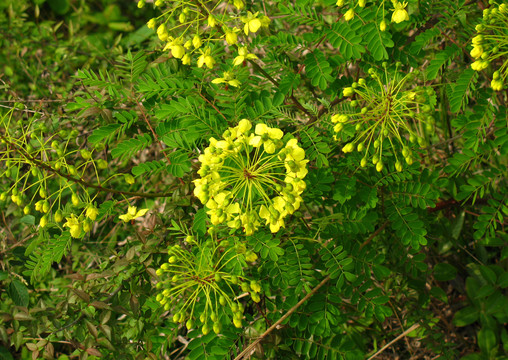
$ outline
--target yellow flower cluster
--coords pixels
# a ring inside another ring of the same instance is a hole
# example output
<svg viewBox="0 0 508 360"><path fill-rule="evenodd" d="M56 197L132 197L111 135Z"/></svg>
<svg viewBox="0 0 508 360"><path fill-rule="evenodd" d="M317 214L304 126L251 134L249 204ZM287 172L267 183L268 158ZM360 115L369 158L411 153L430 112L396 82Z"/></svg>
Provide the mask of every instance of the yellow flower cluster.
<svg viewBox="0 0 508 360"><path fill-rule="evenodd" d="M238 300L233 288L239 287L241 291L249 294L253 301L259 302L262 290L260 285L257 281L249 280L241 274L235 275L225 270L221 261L230 262L234 257L242 256L249 261L245 246L240 246L241 251L232 246L219 250L216 239L210 239L202 244L194 242L195 246L192 252L176 244L168 249L169 258L167 263L163 263L156 273L160 280L157 284L157 288L161 291L155 298L164 309L173 311L173 322L178 323L185 323L188 329L194 328L198 319L201 324L202 333L206 335L211 329L217 334L221 331L219 318L225 316L231 318L234 325L239 329L242 325L244 307ZM202 304L199 316L195 316L196 302ZM254 255L250 260L258 258Z"/></svg>
<svg viewBox="0 0 508 360"><path fill-rule="evenodd" d="M508 27L508 5L505 3L499 5L495 3L493 7L484 10L483 17L483 23L476 26L477 35L472 40L473 47L470 53L475 60L471 65L471 68L476 71L481 71L487 69L490 64L494 64L500 60L502 64L498 70L493 73L491 84L491 88L496 91L503 90L505 81L508 75L508 35L507 31Z"/></svg>
<svg viewBox="0 0 508 360"><path fill-rule="evenodd" d="M251 122L243 118L236 127L230 128L224 132L222 139L210 138L210 144L199 157L201 167L198 174L202 177L194 181L195 186L194 193L207 208L213 226L224 223L231 228L236 229L242 227L247 235L252 235L264 220L272 232L277 232L284 225L284 218L298 209L302 201L301 195L306 186L303 180L307 173L307 162L304 150L298 146L297 139L290 139L285 144L282 139L284 134L280 129L270 127L265 124L257 124L253 132Z"/></svg>
<svg viewBox="0 0 508 360"><path fill-rule="evenodd" d="M392 0L393 9L391 21L395 23L400 23L409 20L409 15L406 9L407 3L406 1L400 2L397 0ZM356 15L355 11L356 7L363 8L367 5L367 0L360 0L356 1L352 1L356 4L352 6L344 13L344 20L349 21L353 19ZM375 0L374 3L378 3L377 5L379 10L381 10L383 15L385 11L384 8L384 4L386 0L379 1ZM387 21L383 18L379 25L380 31L385 31L387 27ZM344 0L337 0L336 5L340 7L344 6L346 1Z"/></svg>
<svg viewBox="0 0 508 360"><path fill-rule="evenodd" d="M376 166L377 171L382 171L384 167L383 160L383 150L390 147L396 158L395 167L397 171L402 171L402 164L394 150L399 146L402 150L402 155L409 166L413 163L413 157L408 146L408 142L412 143L416 142L421 146L425 146L425 139L422 132L423 128L429 133L433 132L434 119L432 115L432 107L435 102L435 92L430 88L418 87L404 91L404 86L415 78L416 72L410 73L401 78L397 75L397 68L401 65L397 63L395 75L386 85L385 80L389 78L385 63L385 73L382 77L373 69L368 69L373 81L369 82L365 79L360 79L349 87L343 89L343 96L353 98L349 103L349 109L331 116L331 120L334 125L335 140L344 133L344 140L347 140L352 132L357 134L355 138L344 145L341 151L348 153L356 150L364 155L360 163L362 167L366 167L369 160ZM408 139L405 138L408 133Z"/></svg>
<svg viewBox="0 0 508 360"><path fill-rule="evenodd" d="M164 2L159 0L155 2L155 7L164 7L163 13L159 17L151 19L146 23L149 28L155 29L160 40L166 43L164 51L169 50L174 58L180 59L183 65L190 65L193 61L199 67L213 68L219 58L224 57L228 54L238 52L234 62L235 66L241 64L248 59L257 59L255 55L249 53L244 45L240 45L239 41L245 43L248 37L257 32L262 28L267 28L271 22L268 17L257 12L245 11L245 4L243 0L234 0L229 2L217 1L209 6L202 6L198 3L186 2ZM216 42L223 42L228 46L232 47L230 52L224 48L215 46ZM245 38L240 38L242 27Z"/></svg>

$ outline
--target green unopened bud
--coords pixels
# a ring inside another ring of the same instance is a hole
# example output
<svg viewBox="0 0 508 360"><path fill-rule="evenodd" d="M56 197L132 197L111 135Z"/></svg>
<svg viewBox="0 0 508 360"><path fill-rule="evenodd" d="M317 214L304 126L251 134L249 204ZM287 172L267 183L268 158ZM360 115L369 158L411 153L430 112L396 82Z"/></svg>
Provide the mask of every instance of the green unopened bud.
<svg viewBox="0 0 508 360"><path fill-rule="evenodd" d="M42 205L42 212L47 213L48 213L50 209L50 205L48 201L44 201Z"/></svg>
<svg viewBox="0 0 508 360"><path fill-rule="evenodd" d="M188 319L190 320L187 320L186 324L186 328L189 330L193 328L194 324L193 320L192 319Z"/></svg>
<svg viewBox="0 0 508 360"><path fill-rule="evenodd" d="M85 219L84 223L83 221L83 231L86 232L90 232L92 228L92 224L88 219Z"/></svg>
<svg viewBox="0 0 508 360"><path fill-rule="evenodd" d="M85 149L84 149L80 151L80 155L81 155L83 159L87 160L91 158L91 152Z"/></svg>
<svg viewBox="0 0 508 360"><path fill-rule="evenodd" d="M26 205L23 210L24 214L26 215L30 214L30 212L31 210L29 205Z"/></svg>
<svg viewBox="0 0 508 360"><path fill-rule="evenodd" d="M47 225L48 221L47 216L45 215L41 217L39 224L41 228L43 228Z"/></svg>
<svg viewBox="0 0 508 360"><path fill-rule="evenodd" d="M63 214L61 210L59 209L55 212L54 216L54 220L57 222L61 222L63 219Z"/></svg>
<svg viewBox="0 0 508 360"><path fill-rule="evenodd" d="M98 159L97 162L97 167L102 170L107 169L108 165L108 164L105 160L101 159Z"/></svg>
<svg viewBox="0 0 508 360"><path fill-rule="evenodd" d="M44 199L47 197L47 193L45 189L42 186L39 190L39 196Z"/></svg>
<svg viewBox="0 0 508 360"><path fill-rule="evenodd" d="M213 325L213 330L215 334L220 334L220 323L216 322Z"/></svg>

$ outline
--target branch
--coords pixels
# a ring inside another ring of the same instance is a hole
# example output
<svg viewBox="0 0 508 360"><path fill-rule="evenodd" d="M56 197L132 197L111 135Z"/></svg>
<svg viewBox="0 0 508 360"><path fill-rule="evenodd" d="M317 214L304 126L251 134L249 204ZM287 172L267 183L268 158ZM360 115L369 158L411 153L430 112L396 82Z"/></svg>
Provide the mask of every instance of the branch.
<svg viewBox="0 0 508 360"><path fill-rule="evenodd" d="M74 177L52 167L48 164L34 157L25 151L25 150L8 140L4 135L0 134L0 138L7 144L11 146L17 150L21 155L31 162L33 162L37 166L50 172L54 173L75 183L78 183L84 186L89 188L93 188L101 192L103 192L133 196L137 196L147 198L168 197L172 196L173 192L161 193L149 193L126 191L119 190L111 188L107 188L97 184L93 184L86 181L80 178Z"/></svg>

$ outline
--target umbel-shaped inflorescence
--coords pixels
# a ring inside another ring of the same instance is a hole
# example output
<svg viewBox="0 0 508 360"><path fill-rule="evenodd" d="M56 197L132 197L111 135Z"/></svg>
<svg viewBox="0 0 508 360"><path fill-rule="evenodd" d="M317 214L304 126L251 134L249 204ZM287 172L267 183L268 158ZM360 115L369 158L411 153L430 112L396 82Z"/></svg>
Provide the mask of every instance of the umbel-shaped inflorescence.
<svg viewBox="0 0 508 360"><path fill-rule="evenodd" d="M203 334L207 334L212 328L215 333L221 333L221 324L231 321L239 329L242 325L244 308L237 296L241 293L248 293L253 301L259 302L262 290L260 284L253 280L248 280L241 269L246 265L245 261L255 261L258 256L254 253L246 250L245 246L240 244L230 246L222 241L221 246L217 245L217 241L210 239L202 244L197 243L192 235L187 237L187 243L193 246L188 249L175 244L168 249L169 259L156 272L160 279L156 286L161 292L157 295L156 299L165 309L173 313L173 322L178 323L184 323L189 330L200 324Z"/></svg>
<svg viewBox="0 0 508 360"><path fill-rule="evenodd" d="M494 1L489 1L493 6L483 11L483 22L475 27L477 34L472 40L473 48L470 55L477 60L471 64L471 68L476 71L480 71L488 68L491 63L494 67L498 64L498 69L493 73L493 77L491 83L491 88L496 91L501 91L505 87L505 83L508 73L508 4L504 3L500 5Z"/></svg>
<svg viewBox="0 0 508 360"><path fill-rule="evenodd" d="M262 222L270 226L271 232L277 232L284 225L284 218L297 210L302 202L301 195L306 186L303 180L307 173L305 153L296 139L283 140L283 132L277 128L272 128L264 124L257 124L253 133L251 121L243 118L236 127L230 128L224 132L222 139L210 138L210 145L199 157L202 166L197 173L202 177L194 181L196 187L194 193L207 208L213 226L224 223L231 228L238 229L242 227L247 235L252 235Z"/></svg>
<svg viewBox="0 0 508 360"><path fill-rule="evenodd" d="M341 138L346 141L351 133L355 134L354 138L343 147L342 152L347 153L356 150L364 155L360 163L363 168L371 161L376 167L377 171L384 169L383 154L389 146L395 157L395 168L400 172L403 166L396 149L400 149L402 156L410 166L413 162L413 158L409 143L416 143L421 147L425 146L424 130L432 133L435 120L431 114L436 101L435 94L432 88L415 87L411 89L406 89L412 82L418 74L417 70L403 76L399 76L398 69L401 63L397 63L394 75L391 79L384 63L384 74L379 74L373 68L369 69L370 79L360 79L349 87L343 89L343 95L351 98L349 104L344 107L342 111L333 115L331 119L334 124L335 139Z"/></svg>
<svg viewBox="0 0 508 360"><path fill-rule="evenodd" d="M257 11L253 10L253 6L246 7L244 0L224 1L220 0L188 1L156 0L153 5L162 11L161 15L148 21L147 26L155 30L160 40L166 43L164 50L169 50L174 58L180 59L183 65L195 64L199 67L213 68L218 60L223 60L233 54L237 54L232 65L237 66L250 59L258 59L255 55L250 53L246 46L251 36L263 28L268 28L271 19ZM228 71L223 78L216 79L216 83L226 83L232 86L237 86L241 83L234 76L234 71ZM139 0L137 5L142 8L147 1ZM224 51L228 47L230 51Z"/></svg>

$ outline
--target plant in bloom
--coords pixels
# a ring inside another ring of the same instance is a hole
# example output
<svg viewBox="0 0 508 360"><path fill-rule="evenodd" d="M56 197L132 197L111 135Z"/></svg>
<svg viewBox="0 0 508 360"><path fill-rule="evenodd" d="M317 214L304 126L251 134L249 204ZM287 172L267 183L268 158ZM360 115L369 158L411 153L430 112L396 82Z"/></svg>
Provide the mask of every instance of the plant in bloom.
<svg viewBox="0 0 508 360"><path fill-rule="evenodd" d="M174 2L157 0L154 7L161 7L162 14L149 20L147 24L148 28L156 30L157 36L161 41L166 42L163 50L170 50L173 57L180 60L184 65L190 65L192 61L199 67L213 68L217 62L234 52L225 50L230 46L249 43L248 38L259 32L261 28L268 28L271 21L269 17L252 9L246 10L244 0L235 0L227 2L217 2L205 5L200 3L186 2ZM245 47L240 46L239 54L234 60L236 65L248 59L258 59L255 55L248 53ZM226 47L215 46L219 40L227 45ZM214 56L211 55L213 49Z"/></svg>
<svg viewBox="0 0 508 360"><path fill-rule="evenodd" d="M237 87L240 85L240 81L234 78L234 76L231 72L227 71L223 73L223 77L221 78L217 78L211 81L215 84L225 83L228 85L235 87Z"/></svg>
<svg viewBox="0 0 508 360"><path fill-rule="evenodd" d="M137 210L137 207L133 206L129 206L128 208L128 212L124 215L120 215L119 218L125 222L128 222L137 218L144 216L148 211L148 209L145 209Z"/></svg>
<svg viewBox="0 0 508 360"><path fill-rule="evenodd" d="M198 174L202 177L194 181L195 186L194 193L207 208L212 225L227 224L229 228L238 229L242 227L246 235L251 235L264 222L273 233L285 226L284 218L298 209L302 201L301 195L306 186L303 180L307 173L307 162L304 150L298 146L297 139L283 140L283 133L280 129L270 127L265 124L257 124L253 132L251 122L243 118L236 127L230 128L224 132L222 139L210 138L210 144L199 157L201 167Z"/></svg>
<svg viewBox="0 0 508 360"><path fill-rule="evenodd" d="M341 137L345 140L349 139L349 134L356 133L354 139L349 141L341 150L346 153L356 150L364 155L361 161L361 166L365 167L370 159L378 171L383 171L383 152L389 146L396 157L395 167L398 171L402 171L402 163L399 159L395 149L399 147L407 164L412 164L413 159L407 143L417 143L421 146L425 145L423 127L428 133L433 131L434 118L431 114L436 98L434 91L430 88L417 87L412 89L403 90L417 75L417 70L400 78L397 71L400 64L397 64L393 78L385 85L385 79L390 79L385 65L385 70L382 77L373 69L368 69L372 82L362 79L343 90L343 96L352 98L349 104L349 109L333 115L331 119L334 126L335 138Z"/></svg>
<svg viewBox="0 0 508 360"><path fill-rule="evenodd" d="M398 23L409 20L409 15L405 8L406 8L407 4L407 2L402 3L396 0L392 0L392 1L394 8L394 12L393 10L391 21L397 23Z"/></svg>
<svg viewBox="0 0 508 360"><path fill-rule="evenodd" d="M215 333L221 333L219 318L226 317L232 319L233 324L239 329L242 325L244 308L237 298L234 288L250 294L252 301L260 302L261 286L257 281L249 280L242 270L233 270L234 260L242 258L247 261L255 261L258 257L251 251L247 251L244 244L231 245L227 240L223 240L220 247L216 239L209 239L203 243L196 242L193 236L187 236L186 242L193 245L192 249L184 248L177 244L169 248L168 253L169 257L168 262L162 264L156 273L160 280L156 286L160 291L156 299L166 311L171 310L173 314L173 321L177 323L185 323L189 330L195 327L199 321L203 334L207 334L212 328Z"/></svg>
<svg viewBox="0 0 508 360"><path fill-rule="evenodd" d="M496 91L502 91L505 87L505 82L508 75L508 14L508 7L507 3L499 4L492 2L494 6L483 11L483 23L476 25L477 34L472 40L473 47L470 53L475 60L471 65L471 68L476 71L481 71L489 67L490 64L499 66L497 70L493 73L491 84L491 88Z"/></svg>

